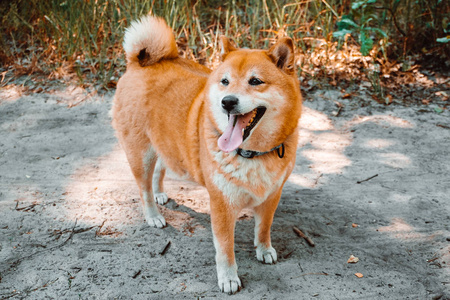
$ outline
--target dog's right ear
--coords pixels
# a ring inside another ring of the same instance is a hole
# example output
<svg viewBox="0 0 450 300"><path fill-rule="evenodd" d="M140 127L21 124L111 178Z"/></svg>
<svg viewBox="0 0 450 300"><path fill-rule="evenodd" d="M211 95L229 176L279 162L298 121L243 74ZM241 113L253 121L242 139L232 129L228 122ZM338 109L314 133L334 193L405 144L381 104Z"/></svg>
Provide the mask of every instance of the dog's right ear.
<svg viewBox="0 0 450 300"><path fill-rule="evenodd" d="M230 52L237 50L231 43L228 38L224 36L220 36L220 60L223 61L224 61L225 58L229 53Z"/></svg>

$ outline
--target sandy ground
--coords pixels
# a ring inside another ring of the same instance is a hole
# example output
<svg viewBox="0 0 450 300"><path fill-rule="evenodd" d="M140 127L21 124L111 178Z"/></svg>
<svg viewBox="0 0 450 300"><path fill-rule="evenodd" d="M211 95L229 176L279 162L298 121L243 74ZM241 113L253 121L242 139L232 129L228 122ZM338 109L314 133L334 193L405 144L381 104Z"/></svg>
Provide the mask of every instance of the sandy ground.
<svg viewBox="0 0 450 300"><path fill-rule="evenodd" d="M301 124L297 165L285 188L272 228L272 242L278 252L279 263L267 266L257 262L253 245L253 221L250 213L244 211L237 225L235 246L239 273L246 288L235 296L221 295L217 286L207 193L204 189L188 182L174 179L167 180L165 185L171 201L161 209L169 225L164 229L150 228L144 221L137 187L110 125L111 96L79 103L75 94L43 94L19 97L3 95L0 101L0 299L172 299L219 298L242 299L450 299L450 199L450 112L438 113L429 107L380 106L372 101L362 109L359 101L341 99L337 90L310 94L311 101L306 101ZM316 243L314 248L293 233L292 226L297 226ZM335 99L346 105L336 117ZM357 263L347 263L351 255L360 258Z"/></svg>

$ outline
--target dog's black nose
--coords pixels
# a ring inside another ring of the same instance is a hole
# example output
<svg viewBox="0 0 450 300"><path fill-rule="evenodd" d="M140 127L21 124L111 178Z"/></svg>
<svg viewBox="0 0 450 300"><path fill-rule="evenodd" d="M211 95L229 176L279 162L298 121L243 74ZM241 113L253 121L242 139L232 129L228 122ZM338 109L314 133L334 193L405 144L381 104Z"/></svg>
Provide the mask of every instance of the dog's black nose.
<svg viewBox="0 0 450 300"><path fill-rule="evenodd" d="M238 104L239 101L237 97L230 95L226 96L222 99L222 107L229 113L235 109Z"/></svg>

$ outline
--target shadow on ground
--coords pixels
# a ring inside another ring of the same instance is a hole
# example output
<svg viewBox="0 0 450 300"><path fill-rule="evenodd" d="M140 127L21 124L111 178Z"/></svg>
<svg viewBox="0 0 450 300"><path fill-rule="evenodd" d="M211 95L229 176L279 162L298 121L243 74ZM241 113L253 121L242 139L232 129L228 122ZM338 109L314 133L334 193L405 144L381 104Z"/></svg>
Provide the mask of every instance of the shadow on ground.
<svg viewBox="0 0 450 300"><path fill-rule="evenodd" d="M301 125L297 164L285 187L272 229L272 240L280 258L276 265L266 266L256 261L253 245L253 220L250 212L244 211L237 226L235 247L239 272L246 288L233 298L246 299L308 299L312 297L319 299L443 299L450 296L449 214L448 193L450 167L448 163L449 129L438 125L448 124L449 113L420 113L416 108L392 107L369 107L344 110L339 117L334 117L328 101L319 98L306 103ZM210 231L208 196L205 189L181 180L170 179L164 184L171 200L161 211L170 226L162 230L151 228L145 223L137 190L123 152L117 145L108 114L111 98L89 101L70 108L56 95L38 95L0 102L0 299L17 298L146 299L226 297L219 293L216 284L213 243ZM293 225L300 228L317 243L314 249L293 233ZM360 260L354 264L346 263L351 254Z"/></svg>

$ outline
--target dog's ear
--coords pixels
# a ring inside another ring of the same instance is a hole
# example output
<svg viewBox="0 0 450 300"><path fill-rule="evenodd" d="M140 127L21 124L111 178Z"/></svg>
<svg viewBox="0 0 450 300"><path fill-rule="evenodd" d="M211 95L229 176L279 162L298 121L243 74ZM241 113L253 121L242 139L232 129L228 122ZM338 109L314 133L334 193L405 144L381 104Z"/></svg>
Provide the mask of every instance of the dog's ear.
<svg viewBox="0 0 450 300"><path fill-rule="evenodd" d="M294 52L294 47L292 39L288 37L284 37L279 39L276 44L271 47L268 51L268 56L272 59L276 66L288 74L293 74L294 72L295 57Z"/></svg>
<svg viewBox="0 0 450 300"><path fill-rule="evenodd" d="M231 43L228 38L224 36L220 36L220 60L223 61L224 61L225 58L229 53L230 52L237 50Z"/></svg>

